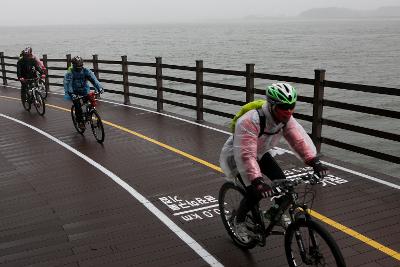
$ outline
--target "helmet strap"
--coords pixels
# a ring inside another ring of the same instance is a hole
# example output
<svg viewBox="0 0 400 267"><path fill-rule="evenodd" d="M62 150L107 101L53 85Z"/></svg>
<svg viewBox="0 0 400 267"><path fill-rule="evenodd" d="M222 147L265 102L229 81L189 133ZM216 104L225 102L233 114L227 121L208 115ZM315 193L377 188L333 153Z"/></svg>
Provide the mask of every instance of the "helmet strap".
<svg viewBox="0 0 400 267"><path fill-rule="evenodd" d="M270 104L269 106L268 104L269 110L276 124L279 124L280 123L276 117L275 112L275 110L276 104Z"/></svg>

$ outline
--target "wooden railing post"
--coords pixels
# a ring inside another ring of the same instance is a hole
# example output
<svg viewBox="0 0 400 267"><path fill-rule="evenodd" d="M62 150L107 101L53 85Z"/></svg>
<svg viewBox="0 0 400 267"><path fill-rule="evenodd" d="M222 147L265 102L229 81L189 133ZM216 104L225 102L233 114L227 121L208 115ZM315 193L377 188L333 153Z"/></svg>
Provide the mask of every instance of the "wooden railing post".
<svg viewBox="0 0 400 267"><path fill-rule="evenodd" d="M43 54L43 65L44 65L46 69L45 74L46 75L45 78L45 88L46 92L49 92L50 89L49 84L49 79L48 72L49 74L48 65L48 61L47 54Z"/></svg>
<svg viewBox="0 0 400 267"><path fill-rule="evenodd" d="M321 150L321 142L322 124L323 102L324 94L324 90L325 70L321 69L315 69L314 91L313 104L313 114L312 131L311 136L314 143L317 149L318 154Z"/></svg>
<svg viewBox="0 0 400 267"><path fill-rule="evenodd" d="M156 79L157 97L157 111L159 112L163 111L163 92L162 69L162 58L160 57L156 57Z"/></svg>
<svg viewBox="0 0 400 267"><path fill-rule="evenodd" d="M124 100L124 104L128 105L132 103L130 103L129 92L129 86L128 71L127 56L125 55L120 57L122 58L122 64L123 82Z"/></svg>
<svg viewBox="0 0 400 267"><path fill-rule="evenodd" d="M98 55L96 54L94 55L93 56L93 71L97 79L99 79L98 63Z"/></svg>
<svg viewBox="0 0 400 267"><path fill-rule="evenodd" d="M67 54L66 56L67 64L67 70L71 65L71 54Z"/></svg>
<svg viewBox="0 0 400 267"><path fill-rule="evenodd" d="M203 117L203 60L196 60L196 105L197 115L196 117L198 122L202 122L204 120Z"/></svg>
<svg viewBox="0 0 400 267"><path fill-rule="evenodd" d="M0 52L0 57L1 67L2 75L3 85L7 85L6 69L5 67L4 52Z"/></svg>
<svg viewBox="0 0 400 267"><path fill-rule="evenodd" d="M253 101L254 101L254 64L246 64L246 101L247 103Z"/></svg>

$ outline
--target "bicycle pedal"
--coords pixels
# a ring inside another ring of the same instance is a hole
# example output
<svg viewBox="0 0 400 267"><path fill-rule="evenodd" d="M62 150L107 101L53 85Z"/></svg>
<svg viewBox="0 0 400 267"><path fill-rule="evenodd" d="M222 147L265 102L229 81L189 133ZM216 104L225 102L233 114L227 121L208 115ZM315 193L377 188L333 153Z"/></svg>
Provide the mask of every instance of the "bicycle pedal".
<svg viewBox="0 0 400 267"><path fill-rule="evenodd" d="M264 240L258 240L258 246L263 247L265 247L266 243L266 241Z"/></svg>
<svg viewBox="0 0 400 267"><path fill-rule="evenodd" d="M272 230L270 234L273 235L285 235L285 231L279 231L273 230L273 232Z"/></svg>
<svg viewBox="0 0 400 267"><path fill-rule="evenodd" d="M265 241L266 240L262 238L262 234L259 234L252 232L251 233L249 236L251 238L255 240L256 242L257 240L257 245L261 247L264 247L266 243Z"/></svg>

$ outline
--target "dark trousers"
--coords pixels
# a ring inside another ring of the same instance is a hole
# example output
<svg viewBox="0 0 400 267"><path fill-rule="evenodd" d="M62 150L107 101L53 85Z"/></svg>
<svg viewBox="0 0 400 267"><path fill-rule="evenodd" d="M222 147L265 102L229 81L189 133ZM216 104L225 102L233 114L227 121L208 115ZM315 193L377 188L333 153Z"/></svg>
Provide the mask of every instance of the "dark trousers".
<svg viewBox="0 0 400 267"><path fill-rule="evenodd" d="M26 97L27 89L28 87L26 82L22 83L21 81L21 99L24 103L26 101Z"/></svg>
<svg viewBox="0 0 400 267"><path fill-rule="evenodd" d="M246 215L262 198L261 194L251 185L246 187L246 197L242 199L238 211L237 218L237 222L244 222ZM282 179L286 179L286 177L278 164L274 158L268 153L265 153L258 163L260 167L261 172L265 175L271 180Z"/></svg>
<svg viewBox="0 0 400 267"><path fill-rule="evenodd" d="M72 100L73 102L74 108L75 106L75 111L76 119L78 123L83 122L83 116L81 100L79 99L75 99L77 100ZM82 99L84 103L88 99L85 97Z"/></svg>

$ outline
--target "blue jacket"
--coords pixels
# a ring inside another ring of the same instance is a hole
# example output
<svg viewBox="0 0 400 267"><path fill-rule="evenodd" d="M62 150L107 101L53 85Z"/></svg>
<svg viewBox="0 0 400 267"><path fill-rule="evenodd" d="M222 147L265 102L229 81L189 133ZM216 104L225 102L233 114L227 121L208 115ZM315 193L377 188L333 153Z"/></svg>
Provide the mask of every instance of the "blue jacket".
<svg viewBox="0 0 400 267"><path fill-rule="evenodd" d="M65 94L64 98L71 99L68 93L71 93L83 96L88 94L90 90L90 85L89 87L88 81L90 81L98 92L101 90L102 86L94 74L91 70L87 68L83 68L82 71L78 72L74 71L72 67L70 67L67 72L64 76L64 88Z"/></svg>

